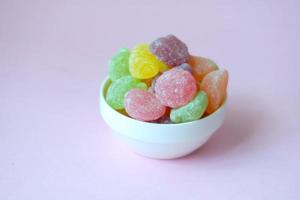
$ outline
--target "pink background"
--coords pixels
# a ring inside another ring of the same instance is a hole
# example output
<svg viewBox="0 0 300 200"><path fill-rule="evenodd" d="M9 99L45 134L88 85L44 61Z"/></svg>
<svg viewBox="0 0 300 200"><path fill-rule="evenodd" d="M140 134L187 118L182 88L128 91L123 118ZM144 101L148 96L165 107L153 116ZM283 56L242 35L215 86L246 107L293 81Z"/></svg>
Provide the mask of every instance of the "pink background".
<svg viewBox="0 0 300 200"><path fill-rule="evenodd" d="M0 200L35 199L51 200L58 199L128 199L133 200L150 199L186 199L261 200L272 199L285 200L300 199L300 161L299 157L300 147L300 98L299 69L300 47L299 43L300 29L300 1L185 1L180 3L170 0L162 2L132 0L127 2L121 1L27 1L1 0L0 5ZM98 113L98 89L101 81L107 75L107 60L120 47L130 47L142 42L149 42L159 36L163 36L171 32L187 43L191 53L212 58L222 67L230 70L229 103L225 124L205 146L191 155L178 160L164 161L151 160L138 156L116 141Z"/></svg>

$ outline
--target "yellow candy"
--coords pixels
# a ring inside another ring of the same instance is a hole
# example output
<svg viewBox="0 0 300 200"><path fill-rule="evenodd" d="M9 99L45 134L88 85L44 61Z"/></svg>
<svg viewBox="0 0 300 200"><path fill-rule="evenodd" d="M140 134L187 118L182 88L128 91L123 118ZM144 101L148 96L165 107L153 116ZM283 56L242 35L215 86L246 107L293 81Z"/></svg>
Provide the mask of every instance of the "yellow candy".
<svg viewBox="0 0 300 200"><path fill-rule="evenodd" d="M170 67L168 66L163 63L162 62L162 66L161 64L159 71L162 72L164 72L170 69Z"/></svg>
<svg viewBox="0 0 300 200"><path fill-rule="evenodd" d="M131 74L134 78L141 79L148 79L153 77L158 74L159 71L165 71L169 67L163 63L156 58L149 50L149 45L147 44L140 44L135 47L132 51L129 58L129 70Z"/></svg>

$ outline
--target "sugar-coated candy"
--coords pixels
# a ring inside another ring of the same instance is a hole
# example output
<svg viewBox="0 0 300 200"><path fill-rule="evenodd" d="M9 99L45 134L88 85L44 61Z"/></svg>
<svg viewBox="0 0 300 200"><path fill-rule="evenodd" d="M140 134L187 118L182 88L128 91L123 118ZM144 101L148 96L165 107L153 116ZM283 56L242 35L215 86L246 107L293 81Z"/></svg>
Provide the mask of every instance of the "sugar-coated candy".
<svg viewBox="0 0 300 200"><path fill-rule="evenodd" d="M108 62L109 72L109 78L111 83L106 92L106 101L111 107L121 114L142 121L161 124L183 123L193 121L208 116L219 108L225 100L228 81L228 72L223 69L219 69L216 63L210 59L203 57L190 55L186 44L172 34L170 34L164 37L160 37L149 44L140 44L136 46L131 50L125 48L121 48L112 57Z"/></svg>
<svg viewBox="0 0 300 200"><path fill-rule="evenodd" d="M164 115L156 121L156 123L165 124L172 124L173 122L171 120L169 115Z"/></svg>
<svg viewBox="0 0 300 200"><path fill-rule="evenodd" d="M168 35L165 37L161 37L154 41L150 44L150 50L156 57L167 65L172 67L177 66L188 61L189 55L187 46L181 41L176 37L173 35Z"/></svg>
<svg viewBox="0 0 300 200"><path fill-rule="evenodd" d="M201 85L201 81L196 81L197 83L197 87L198 91L200 91Z"/></svg>
<svg viewBox="0 0 300 200"><path fill-rule="evenodd" d="M208 96L209 103L206 111L208 114L212 113L219 108L219 107L223 102L226 96L226 92L228 80L228 74L227 70L221 69L219 70L213 71L207 74L203 79L200 85L200 90L202 90L206 92Z"/></svg>
<svg viewBox="0 0 300 200"><path fill-rule="evenodd" d="M132 51L129 57L129 70L131 74L134 78L141 79L148 79L154 77L159 71L163 71L168 68L165 64L157 59L149 50L149 45L147 44L140 44L135 47Z"/></svg>
<svg viewBox="0 0 300 200"><path fill-rule="evenodd" d="M117 109L123 109L124 107L124 97L126 93L130 90L134 88L147 89L147 85L144 83L130 76L125 76L113 82L112 83L108 89L106 96L106 100L107 102L112 108Z"/></svg>
<svg viewBox="0 0 300 200"><path fill-rule="evenodd" d="M167 124L172 124L173 122L171 120L169 115L164 114L163 116L156 120L150 122L152 122L152 123Z"/></svg>
<svg viewBox="0 0 300 200"><path fill-rule="evenodd" d="M218 68L217 64L213 61L207 58L196 56L190 56L189 61L189 63L192 67L192 71L193 75L197 81L201 81L204 77L204 76L210 72L218 69Z"/></svg>
<svg viewBox="0 0 300 200"><path fill-rule="evenodd" d="M108 64L109 68L109 76L112 81L114 81L124 76L126 76L130 75L129 68L129 57L130 53L128 49L126 48L120 48L117 53L110 59Z"/></svg>
<svg viewBox="0 0 300 200"><path fill-rule="evenodd" d="M164 115L166 108L155 96L155 95L145 90L139 89L131 89L125 96L125 107L126 111L132 118L143 121L152 121L157 119Z"/></svg>
<svg viewBox="0 0 300 200"><path fill-rule="evenodd" d="M178 68L182 69L191 73L193 72L191 71L193 71L191 67L188 63L184 63L180 65L179 64Z"/></svg>
<svg viewBox="0 0 300 200"><path fill-rule="evenodd" d="M165 72L160 76L158 78L155 83L155 88L154 88L157 98L161 101L163 105L173 108L177 108L186 104L191 100L193 99L197 91L196 81L195 80L191 73L182 69L178 68L174 68Z"/></svg>
<svg viewBox="0 0 300 200"><path fill-rule="evenodd" d="M168 70L171 68L165 64L162 65L160 65L159 68L159 72L163 72Z"/></svg>
<svg viewBox="0 0 300 200"><path fill-rule="evenodd" d="M148 89L149 92L153 94L155 94L155 92L154 87L150 86Z"/></svg>
<svg viewBox="0 0 300 200"><path fill-rule="evenodd" d="M155 123L165 124L169 124L173 123L170 118L170 113L171 109L167 107L166 106L166 110L163 116L156 120L150 122Z"/></svg>
<svg viewBox="0 0 300 200"><path fill-rule="evenodd" d="M200 119L207 107L208 103L208 98L206 93L202 91L198 92L194 99L187 104L181 107L174 109L171 110L170 117L171 121L175 123L180 123L192 121Z"/></svg>
<svg viewBox="0 0 300 200"><path fill-rule="evenodd" d="M121 110L116 110L121 114L127 116L129 116L125 109L119 109Z"/></svg>
<svg viewBox="0 0 300 200"><path fill-rule="evenodd" d="M153 80L152 78L148 79L145 79L141 81L144 82L147 86L148 88L151 87Z"/></svg>
<svg viewBox="0 0 300 200"><path fill-rule="evenodd" d="M154 93L155 93L155 88L156 82L158 78L161 74L160 72L159 74L155 76L152 80L151 85L148 90L149 92Z"/></svg>

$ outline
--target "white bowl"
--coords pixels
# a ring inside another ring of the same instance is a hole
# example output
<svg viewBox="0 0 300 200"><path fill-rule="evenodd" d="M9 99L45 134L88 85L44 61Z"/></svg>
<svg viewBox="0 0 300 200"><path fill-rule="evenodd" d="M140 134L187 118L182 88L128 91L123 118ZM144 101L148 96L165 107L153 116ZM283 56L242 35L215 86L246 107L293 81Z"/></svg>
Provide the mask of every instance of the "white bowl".
<svg viewBox="0 0 300 200"><path fill-rule="evenodd" d="M105 99L106 92L111 82L107 77L101 85L100 94L100 112L105 122L113 129L117 136L135 152L144 156L157 159L172 159L181 157L191 153L203 145L223 123L225 116L225 107L226 102L216 111L210 115L197 121L175 124L159 124L139 121L126 116L116 111L108 105Z"/></svg>

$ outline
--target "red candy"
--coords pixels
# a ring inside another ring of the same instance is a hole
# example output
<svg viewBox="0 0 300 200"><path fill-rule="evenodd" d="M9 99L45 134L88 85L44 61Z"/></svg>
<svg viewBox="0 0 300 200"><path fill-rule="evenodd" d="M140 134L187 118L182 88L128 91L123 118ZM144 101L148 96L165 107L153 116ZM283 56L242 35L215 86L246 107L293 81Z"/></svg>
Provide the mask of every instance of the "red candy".
<svg viewBox="0 0 300 200"><path fill-rule="evenodd" d="M125 108L128 115L135 119L143 121L151 121L156 120L163 116L164 115L166 111L166 107L163 105L161 103L153 94L145 90L139 89L133 89L128 92L125 97Z"/></svg>
<svg viewBox="0 0 300 200"><path fill-rule="evenodd" d="M155 94L155 85L158 78L161 74L162 73L159 74L155 77L153 79L151 85L148 90L150 92L154 94Z"/></svg>
<svg viewBox="0 0 300 200"><path fill-rule="evenodd" d="M125 66L124 70L128 72L127 76L115 77L110 73L111 84L106 93L106 101L113 109L126 116L134 119L151 123L167 124L187 122L200 119L216 111L223 103L226 97L226 93L228 81L228 71L219 68L215 62L205 57L195 56L189 54L187 45L171 34L164 37L160 37L149 44L146 43L138 45L130 51L126 48L122 54L111 60L113 69L117 73L121 64Z"/></svg>
<svg viewBox="0 0 300 200"><path fill-rule="evenodd" d="M156 80L155 85L155 93L156 97L160 100L163 105L173 108L177 108L186 104L193 99L197 91L196 81L195 80L191 73L182 69L178 68L174 68L170 70L165 72Z"/></svg>

